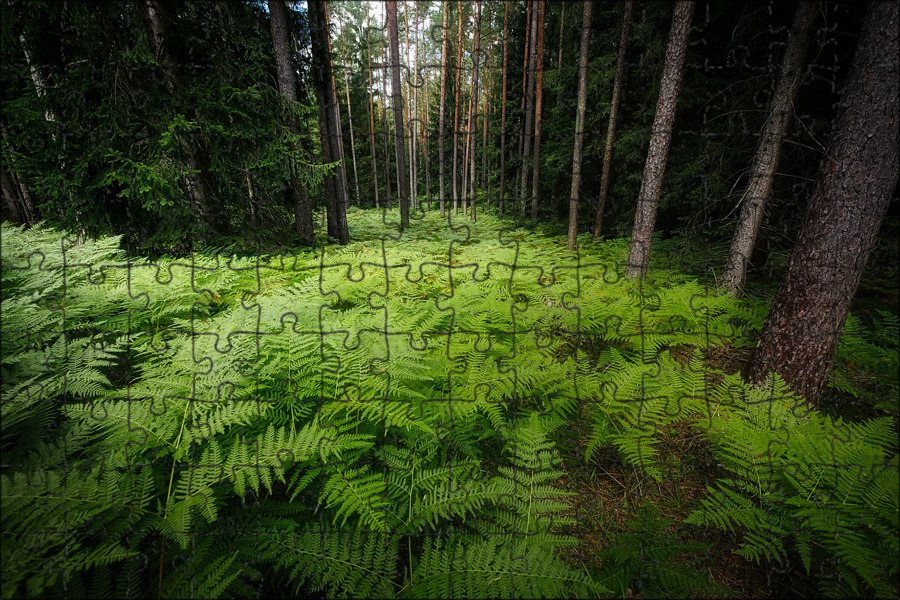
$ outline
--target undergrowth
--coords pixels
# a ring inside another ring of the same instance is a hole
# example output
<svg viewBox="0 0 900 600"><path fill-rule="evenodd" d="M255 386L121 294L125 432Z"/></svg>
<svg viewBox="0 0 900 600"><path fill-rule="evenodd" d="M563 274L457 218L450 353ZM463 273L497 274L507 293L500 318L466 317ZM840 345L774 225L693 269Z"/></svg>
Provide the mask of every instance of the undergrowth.
<svg viewBox="0 0 900 600"><path fill-rule="evenodd" d="M627 239L583 244L576 254L557 238L509 227L485 215L476 224L424 215L403 233L378 211L351 211L351 245L285 255L243 258L218 252L150 261L124 256L115 237L80 243L48 228L17 229L2 225L2 519L2 596L169 597L246 596L278 580L281 596L316 593L344 597L582 597L626 594L727 594L706 569L685 567L680 555L704 556L705 547L688 540L672 545L668 521L643 505L588 569L568 560L584 538L560 481L580 466L561 459L558 442L574 424L585 429L583 463L609 452L651 482L670 476L660 431L685 425L709 446L715 463L706 495L692 506L683 528L737 533L739 555L764 565L794 562L817 579L826 595L897 594L897 316L880 312L873 326L851 317L838 350L831 387L871 406L883 416L858 422L805 411L777 376L762 390L708 364L713 348L750 348L766 314L764 304L719 296L710 283L660 260L642 282L623 278Z"/></svg>

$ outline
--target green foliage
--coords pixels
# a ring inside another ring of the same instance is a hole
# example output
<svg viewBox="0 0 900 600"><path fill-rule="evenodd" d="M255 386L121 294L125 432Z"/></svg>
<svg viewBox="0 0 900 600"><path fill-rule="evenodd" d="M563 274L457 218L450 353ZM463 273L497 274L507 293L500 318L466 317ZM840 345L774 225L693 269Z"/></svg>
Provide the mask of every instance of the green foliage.
<svg viewBox="0 0 900 600"><path fill-rule="evenodd" d="M506 228L489 216L456 231L433 215L420 216L399 242L384 232L398 226L387 212L350 210L353 245L268 258L197 254L151 262L123 254L115 238L78 241L41 226L23 230L3 225L2 381L3 516L3 597L62 594L65 589L95 597L158 594L164 597L250 595L270 584L269 593L426 597L586 597L642 586L645 593L718 593L715 582L681 563L681 556L704 551L688 539L673 545L665 522L647 513L640 523L643 531L602 552L599 573L563 559L581 541L562 480L569 473L555 444L562 428L577 418L589 427L587 453L613 449L624 463L657 482L667 469L659 431L684 422L708 438L714 457L730 474L715 481L690 523L745 532L742 556L774 562L798 554L812 572L833 560L849 590L882 590L897 566L896 533L896 454L888 442L893 426L886 420L834 423L819 415L796 416L781 389L755 390L708 367L703 359L718 343L747 348L766 308L720 296L690 276L657 265L641 283L621 277L627 244L617 239L570 253L554 238Z"/></svg>

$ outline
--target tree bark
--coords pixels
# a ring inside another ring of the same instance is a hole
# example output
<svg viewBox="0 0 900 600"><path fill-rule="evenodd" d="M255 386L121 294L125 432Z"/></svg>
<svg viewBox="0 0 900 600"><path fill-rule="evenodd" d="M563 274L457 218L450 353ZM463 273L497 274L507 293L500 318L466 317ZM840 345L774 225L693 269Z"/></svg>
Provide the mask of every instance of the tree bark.
<svg viewBox="0 0 900 600"><path fill-rule="evenodd" d="M192 135L178 135L178 142L185 155L186 165L189 172L185 177L186 186L195 214L204 233L201 237L209 239L209 234L224 233L229 229L228 217L221 204L221 199L215 179L211 169L206 139L202 132L197 132ZM168 85L173 94L179 94L184 90L185 84L184 77L180 66L184 61L173 55L173 41L178 35L169 7L161 0L146 0L147 13L155 46L158 61L164 65L166 70Z"/></svg>
<svg viewBox="0 0 900 600"><path fill-rule="evenodd" d="M720 284L734 297L739 296L746 280L748 261L751 255L762 224L765 207L771 194L775 173L778 167L783 141L788 128L802 75L802 70L812 37L812 29L819 6L817 1L801 0L796 9L792 28L793 32L785 52L779 80L770 105L770 111L760 138L732 243L727 264Z"/></svg>
<svg viewBox="0 0 900 600"><path fill-rule="evenodd" d="M577 238L577 221L580 191L584 133L584 118L586 106L587 86L587 71L589 50L592 1L586 0L583 4L583 20L579 60L579 76L572 172L573 172L570 193L567 245L568 250L574 250Z"/></svg>
<svg viewBox="0 0 900 600"><path fill-rule="evenodd" d="M529 163L533 141L532 136L532 119L535 101L535 81L537 58L537 49L538 27L543 27L538 15L536 4L538 0L533 0L531 11L531 42L529 50L529 56L527 78L527 86L524 118L525 122L524 126L522 160L522 175L519 192L519 197L525 200L529 171Z"/></svg>
<svg viewBox="0 0 900 600"><path fill-rule="evenodd" d="M384 61L384 72L381 77L382 83L383 104L382 109L382 125L384 133L384 153L385 175L386 197L385 205L389 210L392 206L392 195L390 171L390 146L391 134L387 112L387 85L389 60L386 41L382 34L382 57Z"/></svg>
<svg viewBox="0 0 900 600"><path fill-rule="evenodd" d="M288 104L298 102L296 68L293 63L291 49L292 45L288 22L288 10L283 0L273 0L269 5L271 32L273 43L279 92ZM295 230L305 244L310 245L315 243L313 216L306 187L301 184L297 176L298 166L289 158L288 167L289 176L287 184L288 192L295 215ZM286 112L288 125L294 134L300 134L299 124L288 108ZM254 195L250 173L245 173L251 198L251 202L255 221L258 212L254 204ZM291 141L288 146L292 154L295 147Z"/></svg>
<svg viewBox="0 0 900 600"><path fill-rule="evenodd" d="M399 190L401 221L401 229L409 228L409 199L406 178L406 161L404 140L405 134L405 129L403 121L403 102L400 75L400 58L397 25L397 5L396 0L389 0L386 4L387 25L391 55L392 87L392 95L391 99L394 115L395 127L394 132L397 150L398 162L397 169L400 176Z"/></svg>
<svg viewBox="0 0 900 600"><path fill-rule="evenodd" d="M341 51L341 60L344 66L343 69L348 117L348 122L351 145L351 156L354 176L355 194L358 208L361 202L355 146L355 140L349 84L349 70L346 66L345 42L342 38Z"/></svg>
<svg viewBox="0 0 900 600"><path fill-rule="evenodd" d="M541 0L539 9L538 26L538 35L535 90L535 129L532 176L531 219L533 225L537 223L540 174L540 155L542 112L543 84L543 56L546 6L546 0Z"/></svg>
<svg viewBox="0 0 900 600"><path fill-rule="evenodd" d="M633 6L633 0L628 0L625 5L625 9L618 53L610 112L606 137L600 188L593 234L595 239L601 235L603 214L608 194L612 156L619 103L624 76L624 70L629 28Z"/></svg>
<svg viewBox="0 0 900 600"><path fill-rule="evenodd" d="M516 178L514 184L514 193L518 193L522 183L524 164L522 158L524 154L525 142L525 124L526 106L529 93L528 74L534 71L529 71L529 66L531 47L534 42L531 36L531 25L534 18L532 8L534 3L529 0L525 0L525 41L523 55L524 59L523 69L522 92L520 103L520 121L519 136L517 150L517 161ZM518 203L518 198L514 202Z"/></svg>
<svg viewBox="0 0 900 600"><path fill-rule="evenodd" d="M480 36L481 30L481 14L482 4L481 0L477 0L476 4L474 45L472 54L473 70L470 91L471 100L470 105L470 119L468 128L469 146L471 150L470 165L470 201L471 219L476 220L476 162L478 98L479 74L479 64L481 60Z"/></svg>
<svg viewBox="0 0 900 600"><path fill-rule="evenodd" d="M439 203L441 218L445 217L446 200L445 189L445 110L446 94L448 53L449 39L449 15L450 7L449 0L444 0L442 54L441 81L441 85L439 105L439 122L438 126L439 132L438 136L439 142Z"/></svg>
<svg viewBox="0 0 900 600"><path fill-rule="evenodd" d="M372 69L370 31L371 23L368 7L368 3L365 3L366 27L366 49L368 69L369 127L369 136L370 152L372 159L372 170L375 208L380 208L379 191L376 150L375 142L374 95Z"/></svg>
<svg viewBox="0 0 900 600"><path fill-rule="evenodd" d="M563 46L563 39L565 19L565 9L566 5L564 1L560 3L561 5L561 15L559 35L559 40L558 57L556 67L557 69L562 68Z"/></svg>
<svg viewBox="0 0 900 600"><path fill-rule="evenodd" d="M749 373L752 382L760 386L770 370L779 373L794 391L816 406L825 386L828 368L869 255L876 241L881 221L888 207L900 170L900 79L898 75L898 58L900 54L898 4L893 2L870 2L848 79L845 84L837 117L819 170L816 187L808 206L801 232L762 332Z"/></svg>
<svg viewBox="0 0 900 600"><path fill-rule="evenodd" d="M417 124L416 115L416 88L413 83L417 83L418 75L414 64L409 55L411 48L409 37L410 28L408 17L408 3L404 0L404 17L406 44L406 58L407 72L406 81L407 97L404 103L405 127L409 127L409 134L406 139L409 153L409 178L411 209L416 211L418 201L417 180L416 131ZM412 71L407 67L413 63Z"/></svg>
<svg viewBox="0 0 900 600"><path fill-rule="evenodd" d="M319 112L320 134L324 161L339 163L335 173L326 176L327 211L328 235L334 238L342 245L349 243L349 232L346 216L347 195L345 174L342 167L344 161L339 119L337 108L337 97L332 69L328 19L325 0L309 0L310 30L312 42L312 53Z"/></svg>
<svg viewBox="0 0 900 600"><path fill-rule="evenodd" d="M500 176L499 217L503 218L505 205L506 169L506 136L507 114L507 82L508 60L508 35L509 13L509 2L504 2L503 51L502 89L501 112L501 139L500 162Z"/></svg>
<svg viewBox="0 0 900 600"><path fill-rule="evenodd" d="M647 270L657 207L659 200L683 72L691 23L695 4L694 0L680 0L675 4L661 85L647 158L636 213L626 273L630 277L643 277Z"/></svg>
<svg viewBox="0 0 900 600"><path fill-rule="evenodd" d="M454 214L458 214L459 208L458 169L458 137L460 102L460 92L462 65L463 41L463 25L462 2L457 2L458 22L458 35L456 68L455 87L455 98L453 134L452 184L453 200L453 210Z"/></svg>

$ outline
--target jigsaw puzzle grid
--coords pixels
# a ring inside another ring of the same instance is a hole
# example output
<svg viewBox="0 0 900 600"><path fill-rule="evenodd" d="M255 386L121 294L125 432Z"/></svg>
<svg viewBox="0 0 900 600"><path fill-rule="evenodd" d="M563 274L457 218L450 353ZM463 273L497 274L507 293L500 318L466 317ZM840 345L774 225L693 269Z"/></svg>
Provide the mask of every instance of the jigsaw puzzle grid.
<svg viewBox="0 0 900 600"><path fill-rule="evenodd" d="M553 552L567 557L556 572L567 595L643 595L687 579L707 582L703 595L719 595L736 559L725 559L745 541L738 526L724 534L695 514L692 523L674 523L638 509L645 496L697 501L723 475L716 457L705 444L726 426L716 420L729 407L745 402L766 441L746 465L772 499L789 483L810 493L810 512L819 499L815 478L855 479L854 494L881 493L897 469L884 473L835 459L881 431L842 421L831 423L831 454L810 450L820 461L798 466L793 448L813 438L798 424L805 411L785 387L771 386L749 395L734 370L711 371L703 364L733 340L734 353L749 352L760 315L716 294L715 265L664 243L655 250L647 280L629 283L624 274L628 246L614 241L596 245L583 235L575 252L527 226L526 200L513 198L512 220L501 223L480 206L477 222L462 214L439 218L434 177L430 210L421 197L410 228L401 231L396 210L348 210L351 245L256 257L190 255L153 261L128 259L115 241L38 235L30 248L3 249L4 283L35 277L33 296L3 303L13 315L37 306L29 327L3 331L4 340L23 339L30 360L43 363L47 375L3 391L10 420L44 403L66 417L47 417L40 435L51 441L41 470L26 473L3 460L8 488L46 494L44 515L1 532L5 540L27 536L26 548L50 544L59 553L40 557L49 580L82 568L66 562L67 553L93 546L92 564L133 583L111 588L130 597L190 594L218 577L223 587L202 587L204 594L221 594L244 571L235 595L295 595L304 590L391 598L403 593L465 597L494 594L490 587L470 589L456 574L496 568L496 553L508 554L503 578L518 597L539 593L526 581ZM605 562L639 570L634 590L609 589L586 573L591 553L606 550ZM763 596L780 594L784 574L805 567L779 547L766 577L758 568L744 590ZM633 419L631 432L605 432L606 445L587 447L598 409ZM733 501L777 537L804 523L780 520L730 497L722 486L709 504ZM266 581L266 567L293 553L306 553L297 581ZM898 532L881 529L873 520L836 526L841 535L875 535L889 548ZM451 552L440 582L416 582L411 563L425 565ZM384 569L370 581L365 569L324 576L326 557ZM122 376L113 395L95 393L104 382L89 375L100 364L110 377ZM119 372L133 354L155 369L153 378ZM82 512L59 500L70 492L97 499ZM121 549L153 537L153 556ZM703 44L704 14L696 14L691 44ZM117 440L115 446L95 440L87 457L77 451L93 435ZM714 117L724 94L715 94L699 109ZM425 70L440 71L440 65L421 64L414 85L423 86ZM398 515L397 489L409 493L405 515ZM606 305L597 300L613 288L627 291ZM94 521L103 525L87 540L77 533ZM10 552L3 568L15 568L22 555ZM163 592L162 572L179 581ZM619 459L614 449L635 448L637 453ZM453 429L476 427L480 440ZM549 126L549 137L574 138ZM679 267L693 276L669 279ZM721 64L688 65L713 72ZM631 363L620 355L627 350L639 353ZM372 26L371 37L380 39L385 30ZM75 437L63 420L79 423ZM246 559L257 545L258 564ZM691 557L680 563L673 547ZM724 320L727 310L746 319ZM497 505L489 519L483 505Z"/></svg>

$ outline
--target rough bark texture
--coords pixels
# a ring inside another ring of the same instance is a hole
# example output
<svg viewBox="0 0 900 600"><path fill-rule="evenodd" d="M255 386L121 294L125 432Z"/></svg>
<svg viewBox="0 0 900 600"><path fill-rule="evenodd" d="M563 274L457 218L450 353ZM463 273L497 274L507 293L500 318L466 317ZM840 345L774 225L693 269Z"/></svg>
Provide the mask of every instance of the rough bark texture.
<svg viewBox="0 0 900 600"><path fill-rule="evenodd" d="M324 0L309 0L310 29L312 44L313 68L319 111L320 132L323 158L325 162L336 162L341 163L333 174L326 176L327 213L328 235L343 245L349 243L349 232L346 216L346 203L347 199L346 178L343 169L343 154L339 118L337 110L337 98L331 61L328 18Z"/></svg>
<svg viewBox="0 0 900 600"><path fill-rule="evenodd" d="M368 3L365 3L366 25L366 51L368 66L369 132L370 153L372 158L372 168L373 184L375 207L380 209L379 191L375 137L374 114L375 116L374 99L374 92L372 70L370 31L371 23L368 8Z"/></svg>
<svg viewBox="0 0 900 600"><path fill-rule="evenodd" d="M675 4L660 90L635 218L626 274L630 277L640 277L645 276L649 261L650 247L672 131L687 51L689 33L695 4L694 0L680 1Z"/></svg>
<svg viewBox="0 0 900 600"><path fill-rule="evenodd" d="M397 170L400 178L399 187L401 222L401 228L407 228L409 224L409 199L406 178L406 159L404 139L405 135L405 129L403 121L403 101L401 89L400 68L400 57L397 24L397 5L396 0L387 1L386 8L387 26L390 46L392 81L392 94L391 99L394 115L395 127L394 132L398 159Z"/></svg>
<svg viewBox="0 0 900 600"><path fill-rule="evenodd" d="M445 0L443 8L443 27L441 81L441 85L439 105L439 186L439 204L441 217L445 217L445 204L446 200L445 189L445 122L447 71L449 39L449 13L450 7L449 0Z"/></svg>
<svg viewBox="0 0 900 600"><path fill-rule="evenodd" d="M534 92L537 57L537 45L538 27L543 27L537 12L537 6L531 6L531 31L530 36L531 42L528 55L527 86L524 118L522 160L522 175L520 183L519 196L524 201L527 189L529 161L531 154L532 142L532 118L534 111L535 96Z"/></svg>
<svg viewBox="0 0 900 600"><path fill-rule="evenodd" d="M793 23L793 32L784 55L780 76L771 103L769 113L760 138L732 243L727 264L720 283L733 296L738 297L746 280L747 268L763 219L765 208L772 191L773 182L780 158L783 140L789 124L802 75L802 71L812 36L812 29L819 6L817 1L803 0L798 4Z"/></svg>
<svg viewBox="0 0 900 600"><path fill-rule="evenodd" d="M200 225L206 231L205 238L213 234L228 232L229 227L227 213L222 209L220 196L211 168L205 136L200 131L190 135L178 135L178 141L185 155L186 166L190 172L185 178L186 187ZM173 93L178 93L184 88L185 82L180 66L182 62L178 56L173 55L174 51L173 40L177 38L178 33L174 26L170 7L161 0L146 0L147 15L149 20L159 62L165 66L168 84Z"/></svg>
<svg viewBox="0 0 900 600"><path fill-rule="evenodd" d="M617 58L616 69L608 125L606 137L600 188L593 234L595 239L602 234L602 219L608 194L612 156L619 102L623 83L625 60L627 49L627 42L633 5L633 0L628 0L625 5L624 17Z"/></svg>
<svg viewBox="0 0 900 600"><path fill-rule="evenodd" d="M499 217L503 218L505 205L506 177L506 136L507 114L507 83L508 61L508 35L509 13L509 2L504 2L503 51L502 88L501 113L501 139L500 162L500 184L499 207Z"/></svg>
<svg viewBox="0 0 900 600"><path fill-rule="evenodd" d="M287 8L283 0L273 0L269 4L271 32L273 43L279 92L289 104L298 100L296 69L292 60L292 45L288 22ZM315 244L313 217L307 190L299 181L297 175L298 166L290 160L288 166L289 177L287 189L295 215L295 231L307 245ZM255 195L252 190L252 180L250 174L246 172L246 178L253 208L254 220L256 216ZM287 110L289 127L297 135L300 129L297 119ZM289 150L294 151L293 143L289 143Z"/></svg>
<svg viewBox="0 0 900 600"><path fill-rule="evenodd" d="M545 26L546 0L541 0L538 12L538 39L536 55L535 108L535 128L532 175L531 214L532 225L537 223L540 176L540 156L542 113L543 87L543 55Z"/></svg>
<svg viewBox="0 0 900 600"><path fill-rule="evenodd" d="M816 188L810 201L798 241L764 327L750 370L750 380L760 385L771 370L780 374L793 390L813 403L817 402L825 385L828 368L870 252L873 247L900 170L900 81L898 77L899 32L898 4L893 2L871 2L863 24L855 57L842 96L840 108L819 170Z"/></svg>
<svg viewBox="0 0 900 600"><path fill-rule="evenodd" d="M585 0L583 8L583 20L579 61L579 82L577 96L577 102L572 172L573 171L570 193L567 246L570 251L575 248L577 237L577 220L580 192L584 131L584 118L586 105L587 87L587 73L592 5L591 0Z"/></svg>

